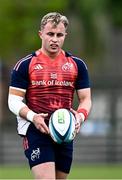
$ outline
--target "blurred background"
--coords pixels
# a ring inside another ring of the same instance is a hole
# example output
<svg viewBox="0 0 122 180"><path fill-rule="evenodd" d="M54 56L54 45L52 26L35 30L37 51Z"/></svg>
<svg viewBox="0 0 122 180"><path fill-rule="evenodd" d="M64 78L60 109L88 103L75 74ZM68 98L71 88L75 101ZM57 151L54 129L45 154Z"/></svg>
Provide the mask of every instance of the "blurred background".
<svg viewBox="0 0 122 180"><path fill-rule="evenodd" d="M93 106L89 117L86 123L82 127L80 132L75 141L74 152L74 164L122 164L122 0L80 0L76 1L72 0L25 0L0 0L0 81L0 166L11 165L16 166L17 164L26 166L27 162L23 154L21 138L17 135L16 128L16 117L8 110L7 101L7 96L11 69L18 60L23 57L40 48L41 44L38 34L39 27L42 16L51 11L57 11L67 16L70 22L70 25L68 31L68 35L63 49L83 59L87 64L91 81ZM77 99L75 96L74 101L74 107L77 108Z"/></svg>

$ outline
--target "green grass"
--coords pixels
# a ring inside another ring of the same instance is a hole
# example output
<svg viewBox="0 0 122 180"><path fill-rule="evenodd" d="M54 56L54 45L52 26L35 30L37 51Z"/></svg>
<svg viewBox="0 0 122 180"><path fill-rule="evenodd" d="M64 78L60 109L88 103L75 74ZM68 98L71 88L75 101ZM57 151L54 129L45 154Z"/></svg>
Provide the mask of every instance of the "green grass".
<svg viewBox="0 0 122 180"><path fill-rule="evenodd" d="M71 179L105 179L122 179L122 165L108 165L110 166L104 165L88 165L90 166L84 165L76 165L78 166L73 166L70 174L68 178ZM1 166L0 169L0 179L32 179L33 177L31 173L31 172L28 167L11 167Z"/></svg>

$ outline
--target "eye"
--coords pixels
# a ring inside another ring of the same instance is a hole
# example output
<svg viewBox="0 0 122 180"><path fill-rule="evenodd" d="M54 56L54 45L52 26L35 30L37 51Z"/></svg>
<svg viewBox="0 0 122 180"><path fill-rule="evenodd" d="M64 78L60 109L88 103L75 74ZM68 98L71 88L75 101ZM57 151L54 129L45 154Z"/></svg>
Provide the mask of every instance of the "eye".
<svg viewBox="0 0 122 180"><path fill-rule="evenodd" d="M63 33L59 33L58 32L57 37L61 37L65 35Z"/></svg>
<svg viewBox="0 0 122 180"><path fill-rule="evenodd" d="M52 36L50 37L54 36L54 33L53 32L48 32L47 35Z"/></svg>

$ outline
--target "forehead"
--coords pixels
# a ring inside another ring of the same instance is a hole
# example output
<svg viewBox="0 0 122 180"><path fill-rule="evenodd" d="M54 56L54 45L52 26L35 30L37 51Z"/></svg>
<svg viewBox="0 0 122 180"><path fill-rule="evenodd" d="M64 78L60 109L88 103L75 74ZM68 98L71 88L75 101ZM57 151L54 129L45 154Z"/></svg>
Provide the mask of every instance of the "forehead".
<svg viewBox="0 0 122 180"><path fill-rule="evenodd" d="M66 31L64 24L61 22L59 24L55 25L54 23L50 22L48 22L45 26L43 30L44 31L48 32L51 31L64 32Z"/></svg>

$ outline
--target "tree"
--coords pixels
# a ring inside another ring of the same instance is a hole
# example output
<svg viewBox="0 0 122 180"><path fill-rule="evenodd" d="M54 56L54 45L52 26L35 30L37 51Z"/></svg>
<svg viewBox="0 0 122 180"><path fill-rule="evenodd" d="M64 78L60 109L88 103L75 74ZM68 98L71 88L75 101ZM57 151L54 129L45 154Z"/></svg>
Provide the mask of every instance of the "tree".
<svg viewBox="0 0 122 180"><path fill-rule="evenodd" d="M10 61L15 61L19 58L37 49L40 45L40 41L38 37L38 32L40 20L39 17L41 17L46 13L50 11L58 11L62 13L65 13L72 22L71 23L72 28L70 29L71 33L68 38L69 38L65 46L66 48L77 52L84 57L87 57L93 60L92 64L96 60L98 56L100 57L105 49L105 42L107 34L107 27L110 23L114 27L118 28L122 28L122 1L120 0L116 1L112 0L80 0L76 1L72 0L54 0L52 1L48 0L42 1L44 0L28 0L24 1L16 0L0 0L1 7L0 16L0 40L1 44L0 49L0 57L6 61L7 64Z"/></svg>

